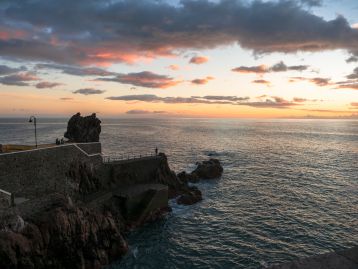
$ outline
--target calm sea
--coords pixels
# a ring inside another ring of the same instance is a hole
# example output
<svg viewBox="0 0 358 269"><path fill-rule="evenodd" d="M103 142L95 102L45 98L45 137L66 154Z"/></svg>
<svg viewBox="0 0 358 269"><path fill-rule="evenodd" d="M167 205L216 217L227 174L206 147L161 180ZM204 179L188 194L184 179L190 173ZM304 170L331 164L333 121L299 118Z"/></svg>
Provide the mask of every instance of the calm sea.
<svg viewBox="0 0 358 269"><path fill-rule="evenodd" d="M204 160L212 156L221 160L224 167L224 176L219 180L205 181L198 184L204 195L204 201L192 206L179 206L171 202L174 211L164 220L145 226L129 235L130 250L125 259L109 268L257 268L274 263L287 261L300 257L355 245L358 241L358 121L339 120L236 120L202 119L119 119L115 120L103 120L101 139L104 153L110 155L130 155L150 153L157 147L168 155L171 168L178 172L184 170L191 171L196 161ZM0 143L34 143L33 126L24 119L0 119ZM62 137L66 124L65 119L38 119L38 135L40 143L52 142L58 137Z"/></svg>

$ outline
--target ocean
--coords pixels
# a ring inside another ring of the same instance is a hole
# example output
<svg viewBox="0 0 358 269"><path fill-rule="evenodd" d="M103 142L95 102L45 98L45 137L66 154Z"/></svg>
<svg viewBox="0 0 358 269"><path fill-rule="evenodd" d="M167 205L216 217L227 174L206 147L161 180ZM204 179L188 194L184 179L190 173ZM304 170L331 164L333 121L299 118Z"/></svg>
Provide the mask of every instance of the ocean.
<svg viewBox="0 0 358 269"><path fill-rule="evenodd" d="M180 206L171 201L172 211L165 219L139 228L128 236L130 251L123 259L108 267L112 269L129 268L258 268L295 259L301 257L356 245L358 241L358 121L343 120L257 120L218 119L137 119L103 119L101 139L104 154L112 156L130 156L154 153L156 147L167 154L171 168L177 172L194 170L196 162L212 157L220 159L224 168L222 179L203 181L197 184L203 193L203 202L190 206ZM0 144L34 144L34 127L24 119L0 119ZM63 136L66 126L66 119L42 119L38 118L38 143L50 143Z"/></svg>

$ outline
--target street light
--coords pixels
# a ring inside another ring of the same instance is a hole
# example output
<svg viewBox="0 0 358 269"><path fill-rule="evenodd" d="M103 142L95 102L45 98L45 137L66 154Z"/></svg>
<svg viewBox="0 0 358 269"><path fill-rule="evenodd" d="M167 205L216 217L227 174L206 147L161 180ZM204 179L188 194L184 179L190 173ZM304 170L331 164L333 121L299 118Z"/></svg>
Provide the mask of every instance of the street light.
<svg viewBox="0 0 358 269"><path fill-rule="evenodd" d="M29 120L29 124L30 123L34 122L35 132L35 138L36 148L38 147L37 140L37 125L36 125L37 123L36 118L35 116L31 116Z"/></svg>

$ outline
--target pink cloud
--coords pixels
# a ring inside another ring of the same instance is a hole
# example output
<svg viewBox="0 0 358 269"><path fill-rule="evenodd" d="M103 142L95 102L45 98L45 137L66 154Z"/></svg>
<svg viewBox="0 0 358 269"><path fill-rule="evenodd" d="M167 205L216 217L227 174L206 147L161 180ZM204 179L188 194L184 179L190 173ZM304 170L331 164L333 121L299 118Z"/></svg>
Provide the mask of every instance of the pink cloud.
<svg viewBox="0 0 358 269"><path fill-rule="evenodd" d="M195 56L191 58L189 62L189 63L194 64L203 64L207 62L208 62L209 59L207 57L203 56Z"/></svg>

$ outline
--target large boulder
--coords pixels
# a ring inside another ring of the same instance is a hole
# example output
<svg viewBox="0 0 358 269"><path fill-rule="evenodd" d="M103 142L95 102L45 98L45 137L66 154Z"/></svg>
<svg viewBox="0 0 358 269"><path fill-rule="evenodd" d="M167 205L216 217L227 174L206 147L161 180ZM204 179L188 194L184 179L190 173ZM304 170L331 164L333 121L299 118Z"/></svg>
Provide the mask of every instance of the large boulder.
<svg viewBox="0 0 358 269"><path fill-rule="evenodd" d="M220 163L221 162L217 159L211 159L207 161L203 161L202 163L197 163L197 168L192 172L192 176L195 176L200 179L212 179L221 177L221 176L223 172L223 168Z"/></svg>
<svg viewBox="0 0 358 269"><path fill-rule="evenodd" d="M69 139L69 142L81 143L94 142L99 142L99 138L101 131L101 121L97 118L95 113L89 116L82 117L80 113L76 113L78 114L73 115L68 122L67 130L64 135L65 138Z"/></svg>
<svg viewBox="0 0 358 269"><path fill-rule="evenodd" d="M220 161L217 159L209 159L211 160L201 162L201 163L197 162L197 168L193 171L190 173L188 173L184 171L177 174L178 179L182 182L186 183L190 182L191 183L196 183L200 181L199 180L220 178L221 177L223 172L223 168L221 165Z"/></svg>

